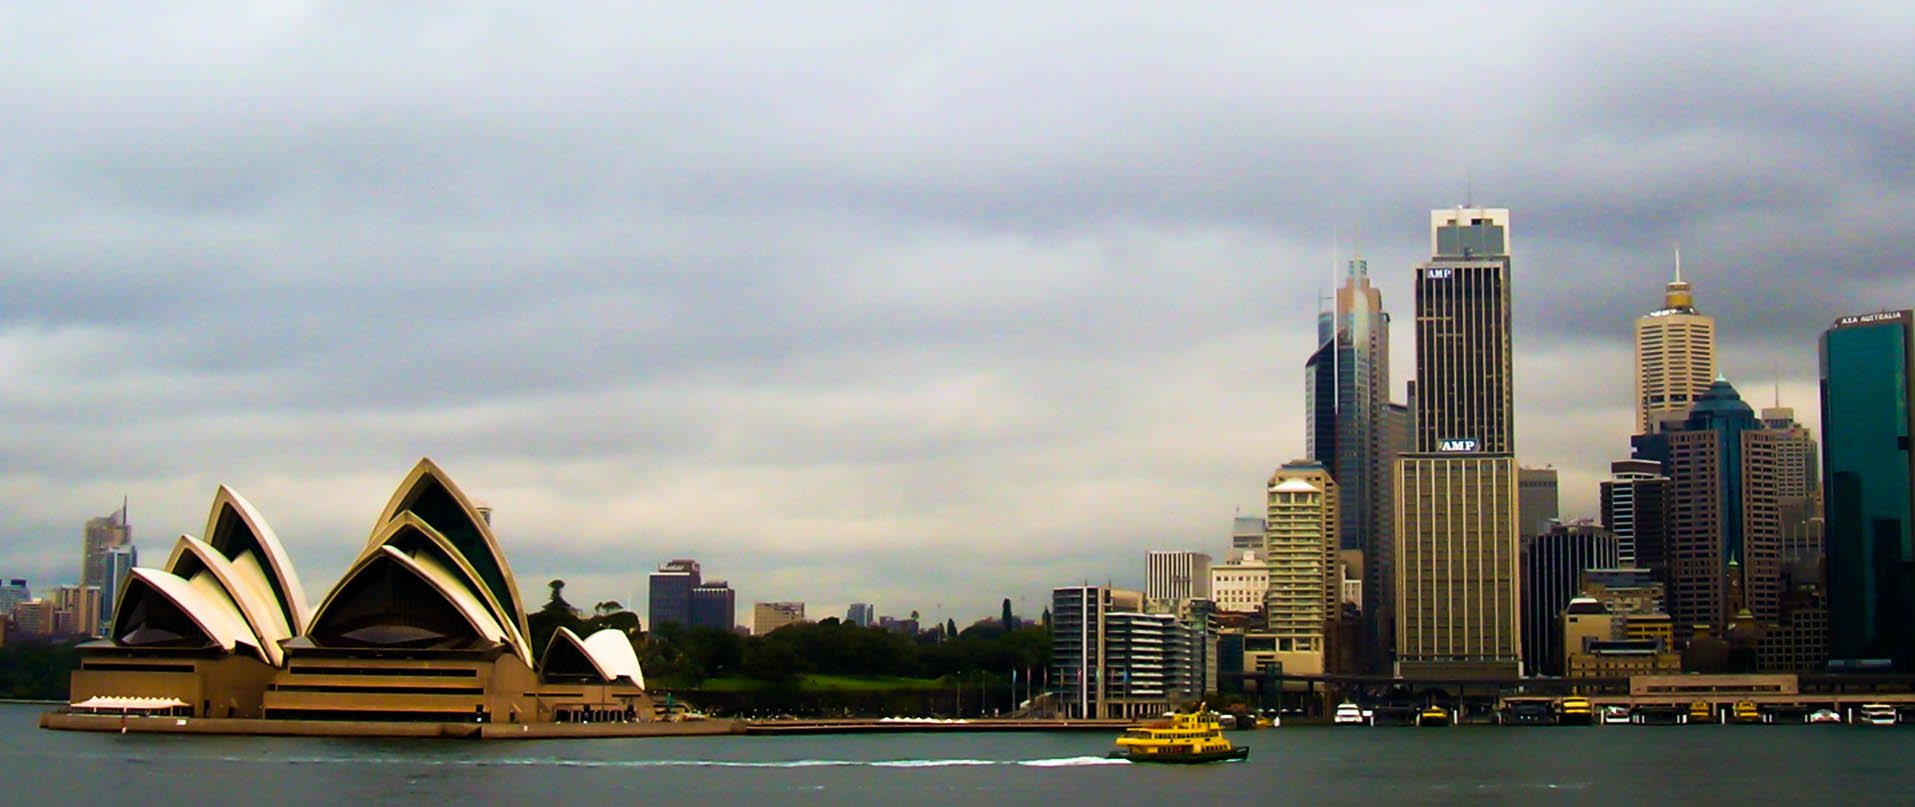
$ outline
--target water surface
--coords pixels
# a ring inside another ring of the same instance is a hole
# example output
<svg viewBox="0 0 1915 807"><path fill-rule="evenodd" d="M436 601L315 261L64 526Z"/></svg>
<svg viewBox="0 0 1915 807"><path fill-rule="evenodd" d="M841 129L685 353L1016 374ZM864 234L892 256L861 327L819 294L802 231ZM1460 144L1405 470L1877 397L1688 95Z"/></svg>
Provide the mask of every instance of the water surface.
<svg viewBox="0 0 1915 807"><path fill-rule="evenodd" d="M1412 805L1435 804L1607 805L1694 804L1905 804L1915 800L1915 726L1719 726L1528 728L1463 727L1442 729L1296 727L1230 734L1254 749L1248 762L1191 767L1135 765L1101 759L1112 737L1094 733L1006 733L611 739L502 742L127 735L44 731L34 725L42 706L0 706L0 775L7 803L308 807L365 807L369 805L694 805L749 804L859 806L1149 804Z"/></svg>

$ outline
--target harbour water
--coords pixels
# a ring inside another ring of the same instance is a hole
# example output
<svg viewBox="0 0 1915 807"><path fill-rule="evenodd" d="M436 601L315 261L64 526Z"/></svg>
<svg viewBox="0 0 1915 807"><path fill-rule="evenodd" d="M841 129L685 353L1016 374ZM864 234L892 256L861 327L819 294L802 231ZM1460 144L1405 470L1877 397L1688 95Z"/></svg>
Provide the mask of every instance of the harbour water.
<svg viewBox="0 0 1915 807"><path fill-rule="evenodd" d="M1093 733L912 734L483 742L454 740L411 741L118 734L43 731L35 725L40 706L0 705L0 790L8 804L97 804L313 807L468 804L579 807L586 805L927 805L1222 804L1342 805L1501 804L1645 805L1656 804L1907 804L1915 797L1915 726L1639 726L1520 728L1468 727L1438 729L1294 727L1229 735L1254 748L1247 762L1194 767L1133 765L1101 759L1112 737Z"/></svg>

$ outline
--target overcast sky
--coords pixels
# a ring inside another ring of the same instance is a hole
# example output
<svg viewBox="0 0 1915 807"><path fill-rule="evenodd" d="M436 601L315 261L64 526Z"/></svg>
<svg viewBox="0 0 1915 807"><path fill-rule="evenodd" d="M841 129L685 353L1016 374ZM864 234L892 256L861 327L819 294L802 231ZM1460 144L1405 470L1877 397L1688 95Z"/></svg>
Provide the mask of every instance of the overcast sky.
<svg viewBox="0 0 1915 807"><path fill-rule="evenodd" d="M534 603L557 576L576 605L611 598L642 609L645 573L670 557L693 557L752 600L806 600L817 618L857 601L969 622L1008 598L1034 617L1054 586L1090 581L1141 584L1147 549L1225 550L1231 516L1257 512L1269 471L1302 453L1302 362L1313 349L1315 301L1354 239L1396 319L1395 397L1412 375L1409 276L1427 252L1428 209L1470 202L1512 209L1518 456L1561 469L1565 515L1591 515L1607 463L1628 453L1631 321L1659 304L1677 242L1702 309L1717 316L1724 370L1758 406L1777 395L1817 432L1815 338L1836 315L1914 304L1915 5L1708 3L832 3L608 4L297 2L14 4L0 9L0 575L47 585L77 579L83 521L129 500L143 561L160 565L177 533L201 534L216 485L229 483L257 504L284 540L315 601L335 583L412 462L429 455L489 505L509 560Z"/></svg>

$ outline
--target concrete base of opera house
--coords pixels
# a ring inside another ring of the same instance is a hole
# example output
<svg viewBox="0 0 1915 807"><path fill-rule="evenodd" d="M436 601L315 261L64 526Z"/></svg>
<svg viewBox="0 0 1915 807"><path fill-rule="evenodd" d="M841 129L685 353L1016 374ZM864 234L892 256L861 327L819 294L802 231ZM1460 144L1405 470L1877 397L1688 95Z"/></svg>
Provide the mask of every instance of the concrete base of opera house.
<svg viewBox="0 0 1915 807"><path fill-rule="evenodd" d="M126 717L53 711L41 714L40 728L59 730L137 733L279 736L394 738L409 737L438 737L476 739L530 739L707 736L745 734L745 723L737 720L703 720L584 723L460 723L299 720L237 718Z"/></svg>

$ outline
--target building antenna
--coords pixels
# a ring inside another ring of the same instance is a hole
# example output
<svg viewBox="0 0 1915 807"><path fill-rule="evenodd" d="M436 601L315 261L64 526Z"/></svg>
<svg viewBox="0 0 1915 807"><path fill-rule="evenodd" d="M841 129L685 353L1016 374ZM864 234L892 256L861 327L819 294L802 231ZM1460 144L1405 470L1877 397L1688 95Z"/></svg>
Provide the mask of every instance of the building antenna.
<svg viewBox="0 0 1915 807"><path fill-rule="evenodd" d="M1774 379L1774 406L1780 409L1779 390L1780 375L1779 370L1779 359L1772 359L1772 371Z"/></svg>
<svg viewBox="0 0 1915 807"><path fill-rule="evenodd" d="M1678 243L1674 245L1674 256L1675 282L1682 283L1680 248Z"/></svg>

